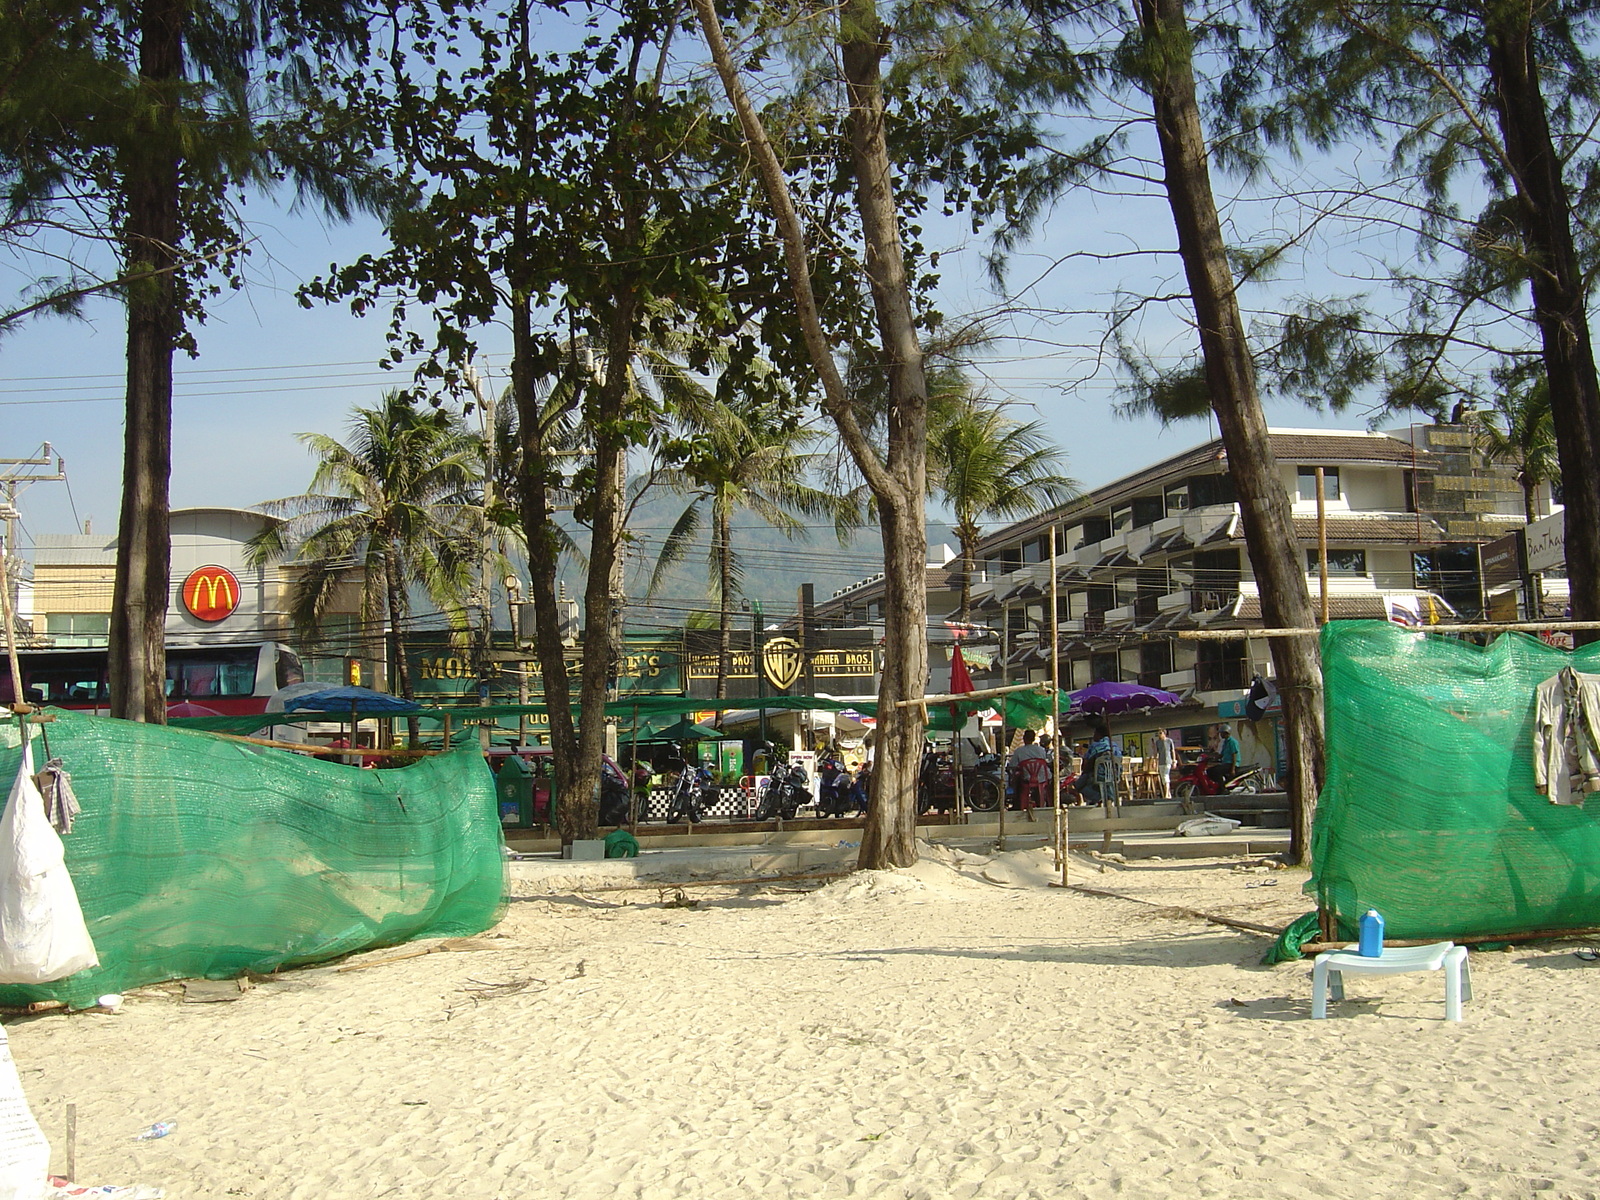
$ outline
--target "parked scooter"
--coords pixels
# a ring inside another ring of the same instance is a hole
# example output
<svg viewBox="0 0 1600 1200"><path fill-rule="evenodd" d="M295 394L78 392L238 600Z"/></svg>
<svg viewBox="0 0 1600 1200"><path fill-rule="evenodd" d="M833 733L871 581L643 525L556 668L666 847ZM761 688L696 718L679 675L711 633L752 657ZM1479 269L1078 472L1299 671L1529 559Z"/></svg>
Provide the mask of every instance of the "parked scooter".
<svg viewBox="0 0 1600 1200"><path fill-rule="evenodd" d="M784 820L792 820L797 815L799 808L812 802L809 776L802 764L784 762L781 752L774 748L771 773L759 794L755 820L769 820L779 816Z"/></svg>
<svg viewBox="0 0 1600 1200"><path fill-rule="evenodd" d="M1227 794L1253 794L1260 791L1263 783L1260 767L1247 767L1220 781L1212 770L1219 767L1219 760L1211 754L1201 754L1193 762L1181 765L1179 775L1173 786L1173 797L1181 802L1185 813L1196 813L1200 807L1195 799Z"/></svg>
<svg viewBox="0 0 1600 1200"><path fill-rule="evenodd" d="M955 771L950 755L925 743L919 778L918 812L926 813L936 808L946 813L954 809L956 801ZM998 810L1004 788L997 755L987 754L978 758L974 766L964 771L963 788L966 808L971 811L989 812Z"/></svg>
<svg viewBox="0 0 1600 1200"><path fill-rule="evenodd" d="M630 821L630 794L626 779L620 769L608 759L603 759L600 782L598 821L601 826L622 826Z"/></svg>
<svg viewBox="0 0 1600 1200"><path fill-rule="evenodd" d="M820 816L837 817L845 816L853 806L851 795L854 784L854 777L842 759L830 753L818 765L820 791L817 808Z"/></svg>

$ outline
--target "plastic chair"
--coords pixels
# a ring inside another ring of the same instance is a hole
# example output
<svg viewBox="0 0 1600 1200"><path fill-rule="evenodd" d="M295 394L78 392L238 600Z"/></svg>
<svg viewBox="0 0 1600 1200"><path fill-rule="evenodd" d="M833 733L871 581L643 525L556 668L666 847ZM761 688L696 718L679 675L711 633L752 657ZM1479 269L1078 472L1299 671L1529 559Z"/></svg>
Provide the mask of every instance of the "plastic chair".
<svg viewBox="0 0 1600 1200"><path fill-rule="evenodd" d="M1042 806L1046 803L1050 773L1050 765L1047 759L1040 758L1023 759L1019 766L1019 805L1022 811L1030 813L1036 805Z"/></svg>
<svg viewBox="0 0 1600 1200"><path fill-rule="evenodd" d="M1445 979L1446 1020L1462 1020L1462 1002L1472 998L1470 973L1466 948L1447 941L1418 947L1386 947L1379 957L1364 957L1357 953L1354 945L1341 950L1323 952L1316 957L1313 972L1312 1019L1325 1019L1330 988L1334 1000L1344 1000L1343 976L1348 973L1382 975L1443 970Z"/></svg>

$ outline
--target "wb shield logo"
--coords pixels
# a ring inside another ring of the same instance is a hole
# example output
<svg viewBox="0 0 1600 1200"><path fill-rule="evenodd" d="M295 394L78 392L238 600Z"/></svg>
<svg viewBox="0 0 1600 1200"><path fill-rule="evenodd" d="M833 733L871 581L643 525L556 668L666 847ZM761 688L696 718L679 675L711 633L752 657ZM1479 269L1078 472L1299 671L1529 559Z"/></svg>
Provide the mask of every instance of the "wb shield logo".
<svg viewBox="0 0 1600 1200"><path fill-rule="evenodd" d="M762 650L762 668L765 676L775 689L783 691L792 686L799 677L802 667L802 651L800 645L791 638L779 637L767 641Z"/></svg>

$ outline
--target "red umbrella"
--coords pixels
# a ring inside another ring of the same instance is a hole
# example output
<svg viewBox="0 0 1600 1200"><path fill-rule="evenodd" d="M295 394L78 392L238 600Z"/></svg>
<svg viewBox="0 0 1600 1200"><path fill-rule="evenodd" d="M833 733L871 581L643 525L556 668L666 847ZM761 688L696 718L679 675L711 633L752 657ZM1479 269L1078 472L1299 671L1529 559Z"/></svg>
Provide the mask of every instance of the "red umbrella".
<svg viewBox="0 0 1600 1200"><path fill-rule="evenodd" d="M952 646L951 657L951 669L950 690L951 694L971 692L975 690L970 673L964 661L964 657L959 643Z"/></svg>

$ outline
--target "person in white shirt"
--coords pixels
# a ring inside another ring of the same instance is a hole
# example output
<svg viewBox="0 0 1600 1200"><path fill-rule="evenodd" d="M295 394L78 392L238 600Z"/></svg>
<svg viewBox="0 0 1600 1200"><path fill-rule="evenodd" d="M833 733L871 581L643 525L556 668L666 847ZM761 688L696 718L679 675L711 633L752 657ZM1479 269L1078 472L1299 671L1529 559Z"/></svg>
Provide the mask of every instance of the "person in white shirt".
<svg viewBox="0 0 1600 1200"><path fill-rule="evenodd" d="M1153 744L1153 750L1160 793L1163 798L1171 799L1171 776L1176 757L1176 746L1168 731L1163 729L1157 731Z"/></svg>

